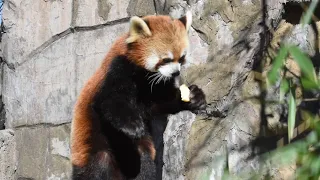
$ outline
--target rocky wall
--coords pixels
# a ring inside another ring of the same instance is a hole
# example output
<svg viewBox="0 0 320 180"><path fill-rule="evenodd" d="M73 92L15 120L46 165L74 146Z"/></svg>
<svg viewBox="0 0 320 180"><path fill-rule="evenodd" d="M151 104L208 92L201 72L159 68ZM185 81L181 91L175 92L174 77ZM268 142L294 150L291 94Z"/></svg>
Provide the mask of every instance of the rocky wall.
<svg viewBox="0 0 320 180"><path fill-rule="evenodd" d="M261 0L153 0L93 0L45 0L41 1L5 0L3 18L5 29L1 45L3 56L1 71L1 95L5 111L5 126L7 130L0 131L0 143L3 138L5 144L0 145L0 162L9 162L0 165L0 177L7 179L70 179L71 166L69 162L70 152L69 144L70 125L74 103L83 85L99 65L111 44L118 36L128 30L129 17L133 15L162 14L169 14L173 17L180 17L189 9L193 14L193 23L189 34L191 45L189 55L191 60L183 74L188 84L197 84L206 92L209 106L205 115L197 116L189 112L183 112L169 117L169 122L164 135L164 154L163 179L197 179L206 177L210 179L220 179L226 162L224 157L228 149L231 153L227 160L233 173L241 172L247 166L253 169L260 164L257 160L245 161L253 153L248 150L239 153L237 148L247 145L259 135L259 105L255 102L245 102L234 108L230 105L246 96L259 94L259 89L250 72L259 49L262 17ZM268 22L278 21L285 0L272 0L268 2Z"/></svg>

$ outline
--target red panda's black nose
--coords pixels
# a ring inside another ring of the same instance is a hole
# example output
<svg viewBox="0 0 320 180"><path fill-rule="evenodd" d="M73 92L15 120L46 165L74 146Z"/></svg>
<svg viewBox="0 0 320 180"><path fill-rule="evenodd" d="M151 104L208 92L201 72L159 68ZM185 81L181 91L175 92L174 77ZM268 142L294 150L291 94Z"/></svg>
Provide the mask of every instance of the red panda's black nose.
<svg viewBox="0 0 320 180"><path fill-rule="evenodd" d="M180 71L177 71L173 73L172 76L175 77L180 75Z"/></svg>

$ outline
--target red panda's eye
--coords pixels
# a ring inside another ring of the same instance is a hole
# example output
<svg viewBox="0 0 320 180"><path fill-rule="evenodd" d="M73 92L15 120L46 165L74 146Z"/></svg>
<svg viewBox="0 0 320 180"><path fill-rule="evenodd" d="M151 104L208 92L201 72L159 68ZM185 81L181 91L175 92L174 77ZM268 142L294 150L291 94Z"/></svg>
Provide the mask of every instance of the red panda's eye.
<svg viewBox="0 0 320 180"><path fill-rule="evenodd" d="M184 64L185 62L185 56L184 54L181 58L180 56L179 63Z"/></svg>
<svg viewBox="0 0 320 180"><path fill-rule="evenodd" d="M167 58L165 58L161 61L165 64L168 63L173 62L173 59Z"/></svg>

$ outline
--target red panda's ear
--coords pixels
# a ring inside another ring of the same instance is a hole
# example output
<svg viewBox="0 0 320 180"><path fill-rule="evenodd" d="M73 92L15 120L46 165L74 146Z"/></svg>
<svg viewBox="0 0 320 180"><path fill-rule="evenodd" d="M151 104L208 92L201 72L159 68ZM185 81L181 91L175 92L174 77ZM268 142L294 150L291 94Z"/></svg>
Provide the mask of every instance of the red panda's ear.
<svg viewBox="0 0 320 180"><path fill-rule="evenodd" d="M191 11L187 11L185 16L184 16L179 19L185 26L187 31L188 31L192 23L192 12Z"/></svg>
<svg viewBox="0 0 320 180"><path fill-rule="evenodd" d="M130 19L130 25L129 36L126 41L128 44L134 42L138 39L144 36L151 36L152 34L146 22L142 19L136 16L135 16Z"/></svg>

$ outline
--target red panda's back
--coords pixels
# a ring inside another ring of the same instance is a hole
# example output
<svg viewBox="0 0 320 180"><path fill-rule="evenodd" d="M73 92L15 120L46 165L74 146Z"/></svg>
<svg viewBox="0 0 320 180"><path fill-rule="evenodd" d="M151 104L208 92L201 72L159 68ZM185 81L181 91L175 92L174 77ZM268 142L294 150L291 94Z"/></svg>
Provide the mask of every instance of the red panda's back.
<svg viewBox="0 0 320 180"><path fill-rule="evenodd" d="M98 142L100 137L96 134L98 126L95 126L94 117L93 119L94 114L92 113L90 105L102 82L105 77L112 59L119 55L126 55L127 48L125 42L127 35L124 35L117 40L113 45L108 53L104 59L101 65L94 74L90 78L82 89L78 98L76 102L73 114L71 133L71 158L72 164L81 167L88 163L90 153L94 147L98 144L103 142Z"/></svg>

